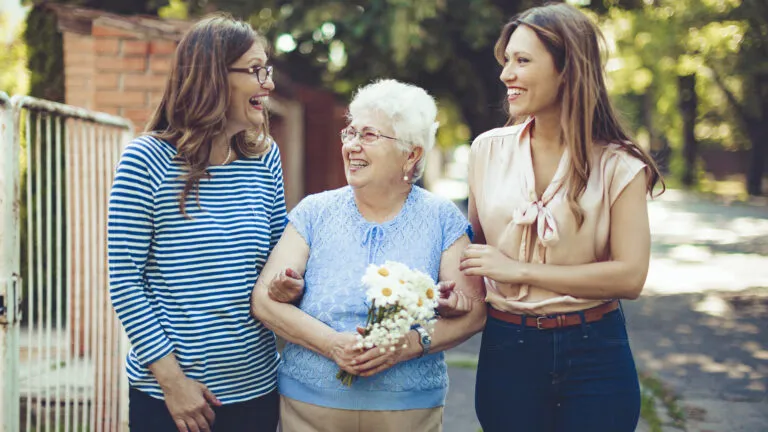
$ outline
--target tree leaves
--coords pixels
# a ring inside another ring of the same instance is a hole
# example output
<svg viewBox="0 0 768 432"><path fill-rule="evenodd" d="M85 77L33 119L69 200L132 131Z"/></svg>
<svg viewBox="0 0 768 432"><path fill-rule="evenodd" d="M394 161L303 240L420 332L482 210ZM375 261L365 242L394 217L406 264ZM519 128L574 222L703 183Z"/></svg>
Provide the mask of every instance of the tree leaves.
<svg viewBox="0 0 768 432"><path fill-rule="evenodd" d="M424 86L447 103L451 100L460 101L458 105L462 119L470 126L473 136L504 123L505 116L497 102L503 98L503 88L498 79L500 69L493 56L493 46L503 23L521 8L533 1L487 0L371 0L342 1L331 0L268 0L260 2L258 9L272 11L271 18L265 19L256 7L251 6L250 22L274 42L283 34L290 34L298 48L290 52L276 52L273 58L283 69L290 70L293 80L315 86L325 86L347 99L355 88L376 78L391 77ZM206 0L218 9L232 11L238 8L239 0ZM336 28L332 38L316 38L318 30L330 23ZM340 65L335 60L342 49L347 63Z"/></svg>

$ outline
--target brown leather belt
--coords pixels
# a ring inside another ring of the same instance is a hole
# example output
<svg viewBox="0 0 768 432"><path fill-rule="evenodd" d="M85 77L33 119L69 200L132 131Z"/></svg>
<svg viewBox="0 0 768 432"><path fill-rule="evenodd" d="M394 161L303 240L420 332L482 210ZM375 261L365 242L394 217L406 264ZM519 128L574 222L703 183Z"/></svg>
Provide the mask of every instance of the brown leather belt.
<svg viewBox="0 0 768 432"><path fill-rule="evenodd" d="M553 329L578 325L582 324L581 314L577 312L544 316L527 316L500 311L489 306L488 313L491 317L510 323L520 325L524 318L526 327L533 327L540 330L545 329ZM582 311L584 316L584 322L588 323L600 320L606 314L619 308L619 300L612 300L601 305Z"/></svg>

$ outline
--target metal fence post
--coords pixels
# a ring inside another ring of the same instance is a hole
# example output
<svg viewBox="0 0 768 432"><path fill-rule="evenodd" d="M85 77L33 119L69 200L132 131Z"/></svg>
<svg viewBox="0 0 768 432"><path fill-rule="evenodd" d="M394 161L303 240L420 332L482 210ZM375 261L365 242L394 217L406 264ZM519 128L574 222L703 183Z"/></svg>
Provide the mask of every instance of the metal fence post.
<svg viewBox="0 0 768 432"><path fill-rule="evenodd" d="M17 133L13 120L14 108L7 94L0 92L0 384L0 432L15 432L19 430L19 395L18 378L20 305L19 256L19 177L19 152L18 143L15 137Z"/></svg>

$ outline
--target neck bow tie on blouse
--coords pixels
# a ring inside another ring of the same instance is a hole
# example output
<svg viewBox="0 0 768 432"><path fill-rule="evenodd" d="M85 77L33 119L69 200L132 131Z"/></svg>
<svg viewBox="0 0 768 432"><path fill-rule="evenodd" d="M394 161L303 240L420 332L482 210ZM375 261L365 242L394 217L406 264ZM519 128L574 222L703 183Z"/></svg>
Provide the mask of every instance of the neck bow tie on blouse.
<svg viewBox="0 0 768 432"><path fill-rule="evenodd" d="M556 243L559 239L557 224L551 211L542 200L530 202L524 209L516 209L513 214L513 222L518 225L525 225L527 229L536 222L537 225L537 232L538 238L544 246Z"/></svg>
<svg viewBox="0 0 768 432"><path fill-rule="evenodd" d="M559 235L556 221L548 205L560 189L559 185L550 193L549 187L540 199L531 201L525 207L516 209L513 213L513 223L522 227L521 241L517 260L521 262L528 262L529 250L529 244L531 237L531 229L535 222L537 237L533 245L533 252L530 263L546 263L546 247L555 244L559 239ZM524 299L528 294L529 286L523 283L515 300Z"/></svg>

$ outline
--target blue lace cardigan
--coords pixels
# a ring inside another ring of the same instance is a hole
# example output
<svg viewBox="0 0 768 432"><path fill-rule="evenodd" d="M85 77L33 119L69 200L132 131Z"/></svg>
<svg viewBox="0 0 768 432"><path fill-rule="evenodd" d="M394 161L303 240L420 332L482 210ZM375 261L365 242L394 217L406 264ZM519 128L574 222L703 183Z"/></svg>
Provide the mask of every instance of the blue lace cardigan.
<svg viewBox="0 0 768 432"><path fill-rule="evenodd" d="M288 219L308 244L310 252L305 275L306 289L299 308L338 331L354 332L356 327L365 323L368 308L361 278L369 263L381 264L388 260L398 261L424 272L437 281L442 253L464 234L471 235L471 228L466 218L453 203L416 186L412 188L400 213L392 220L380 224L367 222L358 211L351 188L347 187L308 196L289 214ZM447 369L442 352L404 362L370 378L358 378L351 387L343 386L336 377L339 368L333 361L299 345L289 343L285 348L278 372L278 388L282 395L303 402L326 407L353 410L399 410L431 408L444 405L448 384Z"/></svg>

